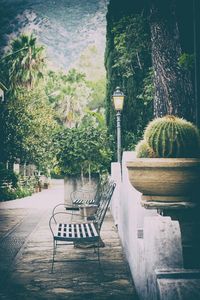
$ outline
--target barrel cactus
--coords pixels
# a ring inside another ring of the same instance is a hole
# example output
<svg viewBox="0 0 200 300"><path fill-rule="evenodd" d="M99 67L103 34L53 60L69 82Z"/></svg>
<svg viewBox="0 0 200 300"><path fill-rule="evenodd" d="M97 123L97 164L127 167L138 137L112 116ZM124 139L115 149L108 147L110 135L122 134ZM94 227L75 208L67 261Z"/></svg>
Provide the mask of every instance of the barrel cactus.
<svg viewBox="0 0 200 300"><path fill-rule="evenodd" d="M137 145L135 149L138 158L144 158L146 157L151 158L155 157L155 154L152 149L145 140L141 140Z"/></svg>
<svg viewBox="0 0 200 300"><path fill-rule="evenodd" d="M195 125L181 118L175 116L169 115L171 116L165 116L161 118L157 118L150 122L146 129L144 133L144 138L143 147L139 147L139 143L136 149L137 153L137 157L144 157L144 145L146 142L146 149L149 149L146 152L146 157L169 158L195 158L200 156L200 136L198 130Z"/></svg>

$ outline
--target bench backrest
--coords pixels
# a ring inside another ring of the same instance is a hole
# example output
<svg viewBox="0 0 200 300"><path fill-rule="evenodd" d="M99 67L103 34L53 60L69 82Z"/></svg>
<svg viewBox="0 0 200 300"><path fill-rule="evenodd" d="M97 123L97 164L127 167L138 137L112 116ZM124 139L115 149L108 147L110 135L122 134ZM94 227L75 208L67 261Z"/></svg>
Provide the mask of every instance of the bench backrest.
<svg viewBox="0 0 200 300"><path fill-rule="evenodd" d="M99 196L100 197L99 201L99 205L94 217L95 217L95 221L96 221L98 225L98 229L100 230L109 205L114 191L116 185L117 184L112 181L108 181L110 182L105 183L103 187Z"/></svg>
<svg viewBox="0 0 200 300"><path fill-rule="evenodd" d="M73 191L70 195L72 202L72 204L82 205L87 204L94 204L99 205L99 203L103 193L106 193L106 190L109 189L109 182L107 181L102 182L100 181L96 187L97 188L88 188L84 187L78 190Z"/></svg>

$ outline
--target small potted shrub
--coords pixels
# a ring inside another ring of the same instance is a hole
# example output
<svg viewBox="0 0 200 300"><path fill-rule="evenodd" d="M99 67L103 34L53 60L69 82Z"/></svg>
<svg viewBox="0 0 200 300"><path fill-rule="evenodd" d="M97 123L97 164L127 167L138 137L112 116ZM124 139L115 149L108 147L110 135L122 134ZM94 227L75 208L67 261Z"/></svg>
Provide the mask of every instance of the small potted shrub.
<svg viewBox="0 0 200 300"><path fill-rule="evenodd" d="M142 203L145 207L158 206L169 205L174 206L177 202L180 205L190 205L191 202L197 199L198 188L200 181L200 136L197 128L191 123L181 118L171 115L155 119L149 123L144 133L143 140L139 142L136 148L136 159L127 163L130 182L136 189L142 193Z"/></svg>

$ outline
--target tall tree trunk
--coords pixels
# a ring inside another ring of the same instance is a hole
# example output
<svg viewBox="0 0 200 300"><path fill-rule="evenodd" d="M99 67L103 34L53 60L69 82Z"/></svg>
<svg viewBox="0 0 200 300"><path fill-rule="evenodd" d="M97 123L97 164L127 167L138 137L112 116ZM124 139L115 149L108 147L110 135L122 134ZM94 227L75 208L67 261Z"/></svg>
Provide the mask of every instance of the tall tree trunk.
<svg viewBox="0 0 200 300"><path fill-rule="evenodd" d="M178 28L175 17L174 0L168 0L162 1L152 0L151 2L150 19L152 46L152 60L154 71L155 96L154 101L154 113L156 117L159 117L168 114L173 114L191 121L195 122L196 115L195 108L195 103L193 89L190 72L179 65L178 61L182 53L180 44Z"/></svg>

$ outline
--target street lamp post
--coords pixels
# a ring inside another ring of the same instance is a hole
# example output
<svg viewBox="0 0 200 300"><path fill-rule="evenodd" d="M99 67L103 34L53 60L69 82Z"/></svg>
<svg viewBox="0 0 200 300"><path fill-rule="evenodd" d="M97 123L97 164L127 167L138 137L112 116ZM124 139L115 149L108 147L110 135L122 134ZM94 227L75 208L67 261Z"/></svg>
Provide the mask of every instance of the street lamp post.
<svg viewBox="0 0 200 300"><path fill-rule="evenodd" d="M123 108L124 100L124 93L119 89L121 88L117 87L116 88L112 96L114 104L114 107L116 111L117 129L117 160L120 164L121 162L121 112Z"/></svg>

